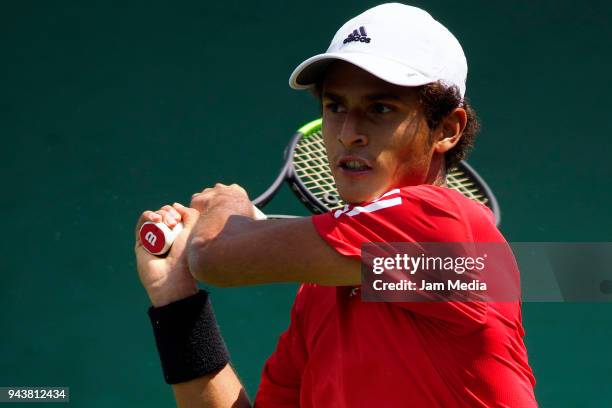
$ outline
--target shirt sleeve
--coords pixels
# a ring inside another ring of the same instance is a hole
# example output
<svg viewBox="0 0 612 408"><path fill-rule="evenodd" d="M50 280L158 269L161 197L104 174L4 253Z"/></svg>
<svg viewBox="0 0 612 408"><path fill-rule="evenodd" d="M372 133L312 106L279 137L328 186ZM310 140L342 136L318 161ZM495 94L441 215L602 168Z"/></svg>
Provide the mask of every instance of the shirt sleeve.
<svg viewBox="0 0 612 408"><path fill-rule="evenodd" d="M276 348L265 364L262 373L260 385L255 400L254 407L265 408L281 408L298 407L300 403L300 392L302 375L306 362L307 354L302 329L302 319L304 300L306 293L305 287L303 284L299 289L291 313L291 318L289 327L280 337Z"/></svg>
<svg viewBox="0 0 612 408"><path fill-rule="evenodd" d="M363 243L378 242L397 243L401 242L416 243L445 242L473 242L472 233L457 201L453 199L454 195L439 187L427 186L418 186L392 190L379 199L359 206L345 206L344 209L312 217L312 221L317 232L330 246L343 255L361 260L361 247ZM394 302L393 304L419 314L469 327L483 323L486 317L487 307L486 302Z"/></svg>

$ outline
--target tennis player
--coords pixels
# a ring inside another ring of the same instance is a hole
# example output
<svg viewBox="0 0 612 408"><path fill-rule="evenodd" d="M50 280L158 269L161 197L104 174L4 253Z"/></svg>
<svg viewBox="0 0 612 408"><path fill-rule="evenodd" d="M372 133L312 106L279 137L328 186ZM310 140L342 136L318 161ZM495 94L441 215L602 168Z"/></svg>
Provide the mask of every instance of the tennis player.
<svg viewBox="0 0 612 408"><path fill-rule="evenodd" d="M344 210L300 219L255 221L250 199L240 186L219 184L194 195L189 208L178 204L143 213L135 230L145 221L164 222L171 227L182 221L185 227L166 258L157 258L144 251L137 238L136 247L139 274L154 306L149 310L166 381L171 384L179 407L247 407L251 404L231 365L206 292L197 290L196 279L216 286L236 286L280 282L301 282L291 313L291 323L265 365L255 403L256 407L535 407L534 380L523 339L520 302L362 302L360 290L361 244L371 242L505 242L489 209L444 186L446 169L464 157L472 143L478 126L475 114L465 98L467 62L458 40L443 26L420 8L394 3L377 6L348 21L336 33L327 52L307 59L293 71L289 84L296 89L309 89L322 101L323 131L329 162L341 197L349 204Z"/></svg>

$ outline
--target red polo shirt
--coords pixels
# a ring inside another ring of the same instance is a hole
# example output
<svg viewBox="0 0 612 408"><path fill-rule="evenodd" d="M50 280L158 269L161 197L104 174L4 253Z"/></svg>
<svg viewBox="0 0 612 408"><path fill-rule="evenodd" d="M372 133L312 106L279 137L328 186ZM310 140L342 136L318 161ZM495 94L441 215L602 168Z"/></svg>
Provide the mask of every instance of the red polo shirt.
<svg viewBox="0 0 612 408"><path fill-rule="evenodd" d="M299 289L292 309L290 327L281 335L276 349L265 365L256 401L256 407L471 407L537 407L533 391L535 380L528 362L519 302L421 302L387 303L361 302L359 288L322 286L304 283ZM343 255L359 258L362 242L506 242L495 226L493 216L489 209L450 189L427 185L392 190L374 202L313 217L314 226L323 239Z"/></svg>

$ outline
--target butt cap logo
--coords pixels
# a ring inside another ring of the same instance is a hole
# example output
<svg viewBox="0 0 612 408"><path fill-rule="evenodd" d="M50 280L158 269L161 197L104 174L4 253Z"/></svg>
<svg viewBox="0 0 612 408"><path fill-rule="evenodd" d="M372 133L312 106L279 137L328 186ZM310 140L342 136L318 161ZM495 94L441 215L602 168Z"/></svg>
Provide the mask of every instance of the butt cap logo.
<svg viewBox="0 0 612 408"><path fill-rule="evenodd" d="M157 236L151 231L147 232L144 238L151 246L155 246L157 240Z"/></svg>

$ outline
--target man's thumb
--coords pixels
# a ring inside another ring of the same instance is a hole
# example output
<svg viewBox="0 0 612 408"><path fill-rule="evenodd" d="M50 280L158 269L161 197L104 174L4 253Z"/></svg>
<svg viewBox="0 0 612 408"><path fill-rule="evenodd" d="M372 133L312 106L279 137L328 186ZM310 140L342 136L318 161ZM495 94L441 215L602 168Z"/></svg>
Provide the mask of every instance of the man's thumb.
<svg viewBox="0 0 612 408"><path fill-rule="evenodd" d="M195 224L198 219L199 215L199 211L192 208L186 207L179 203L174 203L173 206L181 216L183 224L185 228L191 228Z"/></svg>

